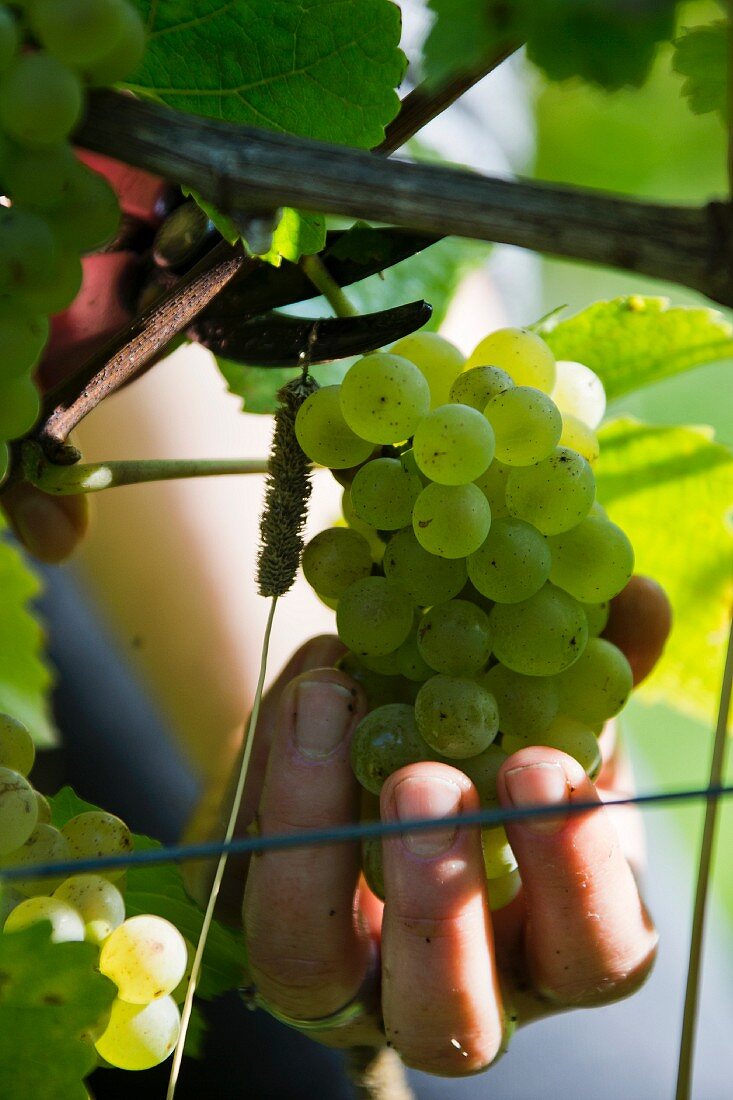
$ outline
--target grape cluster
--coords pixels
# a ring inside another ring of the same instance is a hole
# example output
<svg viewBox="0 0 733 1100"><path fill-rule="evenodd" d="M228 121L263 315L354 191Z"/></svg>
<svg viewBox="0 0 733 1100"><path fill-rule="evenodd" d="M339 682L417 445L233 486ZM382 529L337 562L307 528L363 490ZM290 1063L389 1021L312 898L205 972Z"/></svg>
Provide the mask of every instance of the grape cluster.
<svg viewBox="0 0 733 1100"><path fill-rule="evenodd" d="M118 991L109 1015L86 1040L94 1043L100 1060L122 1069L139 1070L154 1066L172 1054L180 1031L179 1004L184 998L194 950L171 923L157 915L141 914L126 918L124 871L109 870L98 874L77 874L66 878L32 877L16 879L0 893L0 926L9 934L41 921L49 922L52 942L87 941L99 947L99 970L115 983ZM70 819L59 829L52 825L50 804L27 780L36 751L25 725L4 713L0 717L0 870L103 856L123 855L134 847L130 831L121 819L104 811L86 811Z"/></svg>
<svg viewBox="0 0 733 1100"><path fill-rule="evenodd" d="M352 766L362 786L374 796L395 769L422 760L442 760L458 766L474 781L484 807L496 805L496 774L507 755L526 745L541 744L568 752L595 778L602 762L597 738L604 722L621 710L633 685L630 667L622 652L600 636L608 618L609 602L630 580L634 558L629 540L596 502L592 465L600 453L595 432L605 412L605 394L599 378L580 362L556 362L548 345L530 330L506 328L487 335L465 362L458 350L438 335L421 333L402 339L387 353L368 354L350 367L341 386L324 387L307 398L298 415L295 434L310 460L332 469L342 486L345 524L321 532L305 547L302 562L305 578L336 613L339 636L349 650L340 665L362 683L371 709L352 738ZM519 887L518 871L503 829L485 829L483 839L490 900L494 908L509 902ZM368 881L380 893L379 845L367 844L363 858Z"/></svg>
<svg viewBox="0 0 733 1100"><path fill-rule="evenodd" d="M0 483L6 475L9 459L7 443L29 431L39 414L39 396L30 377L48 338L48 317L66 308L78 294L82 277L80 256L105 244L118 230L120 212L116 194L104 178L81 163L74 154L68 139L83 115L85 86L113 84L139 65L145 49L145 31L141 19L128 0L24 0L11 6L0 4L0 197L0 382Z"/></svg>

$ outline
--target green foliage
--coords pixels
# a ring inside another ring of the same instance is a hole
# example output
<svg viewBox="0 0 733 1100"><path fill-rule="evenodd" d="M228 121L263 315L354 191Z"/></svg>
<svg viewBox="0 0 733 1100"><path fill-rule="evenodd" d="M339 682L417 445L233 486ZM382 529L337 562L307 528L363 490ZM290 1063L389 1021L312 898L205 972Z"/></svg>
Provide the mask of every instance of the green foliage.
<svg viewBox="0 0 733 1100"><path fill-rule="evenodd" d="M98 950L93 944L72 942L56 944L51 943L49 922L43 922L18 932L0 936L0 1095L9 1098L31 1097L35 1100L86 1100L87 1092L81 1081L96 1065L94 1045L82 1038L82 1033L102 1022L115 996L115 985L96 970Z"/></svg>
<svg viewBox="0 0 733 1100"><path fill-rule="evenodd" d="M721 677L732 591L730 564L733 547L730 512L733 501L733 455L729 449L713 441L705 429L651 426L628 418L610 422L600 433L601 455L596 471L599 500L628 534L636 551L636 571L654 577L665 587L674 611L674 627L664 655L648 682L640 690L641 697L651 701L662 701L709 724L714 718Z"/></svg>
<svg viewBox="0 0 733 1100"><path fill-rule="evenodd" d="M26 724L37 744L47 745L54 744L55 736L49 709L48 695L52 681L51 671L43 655L44 632L32 607L32 601L39 595L41 587L38 577L32 572L17 549L2 536L7 527L0 513L0 648L0 712L8 712Z"/></svg>
<svg viewBox="0 0 733 1100"><path fill-rule="evenodd" d="M278 406L277 393L284 384L294 378L300 368L270 368L246 365L216 356L216 361L231 393L243 399L243 411L260 414L272 414ZM314 366L311 370L311 374L322 386L340 383L353 360L349 359Z"/></svg>
<svg viewBox="0 0 733 1100"><path fill-rule="evenodd" d="M273 237L272 251L278 264L281 258L295 263L304 255L312 255L321 251L326 245L326 221L323 215L303 212L290 208L284 208Z"/></svg>
<svg viewBox="0 0 733 1100"><path fill-rule="evenodd" d="M729 113L727 86L728 80L727 75L730 29L727 23L720 21L710 25L694 27L686 30L676 41L672 68L685 79L681 91L694 114L701 114L716 111L727 121Z"/></svg>
<svg viewBox="0 0 733 1100"><path fill-rule="evenodd" d="M601 377L610 400L696 366L733 356L733 327L720 312L709 308L671 307L667 298L634 295L596 303L542 333L558 359L576 360L586 364Z"/></svg>

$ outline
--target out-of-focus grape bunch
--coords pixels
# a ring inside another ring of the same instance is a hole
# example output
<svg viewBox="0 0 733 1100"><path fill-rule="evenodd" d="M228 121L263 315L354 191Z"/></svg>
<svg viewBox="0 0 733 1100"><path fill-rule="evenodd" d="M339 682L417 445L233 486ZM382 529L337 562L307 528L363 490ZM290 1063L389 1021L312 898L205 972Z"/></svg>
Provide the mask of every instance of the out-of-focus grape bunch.
<svg viewBox="0 0 733 1100"><path fill-rule="evenodd" d="M9 457L7 442L22 436L34 425L39 413L39 396L31 377L48 338L48 317L65 309L78 294L82 277L81 256L105 245L118 231L120 212L116 194L106 180L77 160L69 140L84 113L86 87L115 84L140 65L145 47L145 28L136 10L125 0L24 0L11 6L0 4L0 284L0 483L7 473Z"/></svg>
<svg viewBox="0 0 733 1100"><path fill-rule="evenodd" d="M441 760L462 769L476 785L483 807L496 805L496 775L506 756L527 745L542 744L571 754L594 779L602 766L598 738L604 722L622 710L632 687L632 672L622 652L602 637L611 599L625 587L635 562L630 541L597 503L592 466L600 454L596 431L606 407L600 378L579 362L556 362L547 344L531 330L507 328L486 336L466 361L458 350L439 335L418 333L401 340L387 353L367 354L350 368L341 385L319 389L301 406L295 426L300 446L313 462L330 468L343 487L344 524L321 532L304 548L302 566L306 579L336 614L339 637L349 649L340 666L362 684L371 708L352 738L352 766L365 791L377 796L386 778L400 767L423 760ZM508 903L520 888L516 863L502 828L482 833L490 902L496 908ZM371 887L382 896L379 841L364 846L364 870Z"/></svg>
<svg viewBox="0 0 733 1100"><path fill-rule="evenodd" d="M0 896L0 926L6 935L41 921L48 922L52 942L87 941L99 947L99 970L115 983L118 991L110 1013L85 1040L94 1043L100 1062L129 1070L147 1069L165 1060L173 1052L180 1030L179 1004L183 1001L194 951L174 925L157 915L139 914L126 918L124 869L59 877L21 877L4 884ZM129 853L134 843L125 822L106 811L86 811L70 819L59 829L52 824L50 803L28 781L36 751L25 725L5 713L0 716L0 871Z"/></svg>

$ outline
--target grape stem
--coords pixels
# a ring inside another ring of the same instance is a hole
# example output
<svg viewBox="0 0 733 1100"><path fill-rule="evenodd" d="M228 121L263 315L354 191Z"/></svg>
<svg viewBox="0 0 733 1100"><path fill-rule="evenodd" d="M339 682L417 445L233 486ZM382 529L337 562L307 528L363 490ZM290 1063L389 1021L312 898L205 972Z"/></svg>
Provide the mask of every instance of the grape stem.
<svg viewBox="0 0 733 1100"><path fill-rule="evenodd" d="M300 261L301 268L313 284L330 304L336 316L341 317L350 317L358 315L358 311L353 305L344 291L332 277L321 257L316 254L302 257Z"/></svg>

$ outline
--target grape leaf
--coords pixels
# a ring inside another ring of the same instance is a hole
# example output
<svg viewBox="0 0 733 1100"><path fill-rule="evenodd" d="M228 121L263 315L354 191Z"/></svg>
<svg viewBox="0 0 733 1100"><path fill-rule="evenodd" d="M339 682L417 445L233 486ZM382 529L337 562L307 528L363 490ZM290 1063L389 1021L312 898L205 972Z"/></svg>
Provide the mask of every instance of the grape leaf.
<svg viewBox="0 0 733 1100"><path fill-rule="evenodd" d="M278 407L277 393L284 384L294 378L300 368L271 368L246 365L219 357L215 357L218 366L227 384L229 391L243 400L243 409L249 413L272 414ZM313 366L310 372L321 386L339 384L353 360L346 359Z"/></svg>
<svg viewBox="0 0 733 1100"><path fill-rule="evenodd" d="M116 992L114 984L96 970L99 949L89 943L51 943L49 922L42 922L22 931L0 935L0 1095L4 1097L31 1097L35 1100L85 1100L88 1094L81 1081L97 1064L93 1045L81 1038L81 1033L98 1025L110 1007Z"/></svg>
<svg viewBox="0 0 733 1100"><path fill-rule="evenodd" d="M710 725L717 705L733 587L730 564L733 557L733 530L730 525L733 502L733 455L729 449L713 441L710 432L699 428L653 426L628 418L611 421L600 431L601 455L596 470L598 497L613 519L628 533L636 553L636 571L656 578L668 592L674 615L672 634L660 663L639 693L649 701L662 701Z"/></svg>
<svg viewBox="0 0 733 1100"><path fill-rule="evenodd" d="M134 0L150 31L146 56L129 87L185 111L305 137L369 148L381 142L385 127L398 111L396 89L404 74L405 58L399 47L401 24L399 8L388 0L262 0Z"/></svg>
<svg viewBox="0 0 733 1100"><path fill-rule="evenodd" d="M733 327L720 312L706 307L671 307L667 298L634 295L595 303L573 316L543 330L542 334L558 359L575 360L586 364L602 378L609 400L700 365L733 356Z"/></svg>
<svg viewBox="0 0 733 1100"><path fill-rule="evenodd" d="M5 522L0 515L0 712L8 712L26 724L38 745L53 745L56 739L49 706L49 693L52 683L52 672L44 657L44 633L32 606L32 600L40 594L41 586L38 577L26 563L20 552L3 536L7 529Z"/></svg>
<svg viewBox="0 0 733 1100"><path fill-rule="evenodd" d="M726 121L728 117L727 71L729 28L725 22L720 21L713 24L688 28L675 42L675 49L672 63L674 71L685 78L682 88L682 95L686 97L693 113L702 114L717 110Z"/></svg>

